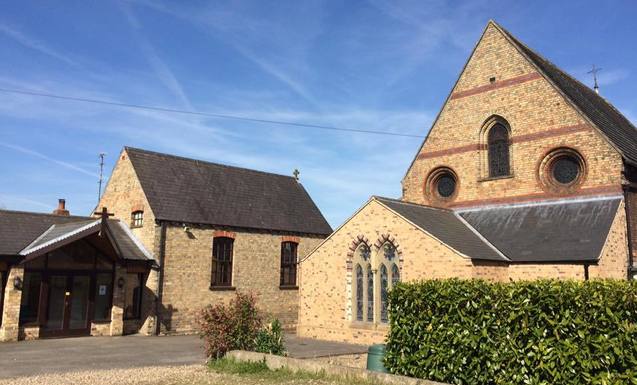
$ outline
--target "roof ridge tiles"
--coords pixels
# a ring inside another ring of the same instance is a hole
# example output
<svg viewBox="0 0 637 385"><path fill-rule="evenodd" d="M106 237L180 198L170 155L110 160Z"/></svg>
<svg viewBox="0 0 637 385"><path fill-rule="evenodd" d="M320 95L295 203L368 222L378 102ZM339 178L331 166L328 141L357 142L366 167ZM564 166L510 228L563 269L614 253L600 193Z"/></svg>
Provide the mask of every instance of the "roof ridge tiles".
<svg viewBox="0 0 637 385"><path fill-rule="evenodd" d="M291 179L296 179L292 176L271 172L265 171L244 167L231 165L210 161L178 155L165 153L156 151L150 150L129 146L125 146L124 149L128 151L134 151L132 152L142 153L180 160L188 161L196 163L200 163L206 165L228 168L262 174L269 175Z"/></svg>

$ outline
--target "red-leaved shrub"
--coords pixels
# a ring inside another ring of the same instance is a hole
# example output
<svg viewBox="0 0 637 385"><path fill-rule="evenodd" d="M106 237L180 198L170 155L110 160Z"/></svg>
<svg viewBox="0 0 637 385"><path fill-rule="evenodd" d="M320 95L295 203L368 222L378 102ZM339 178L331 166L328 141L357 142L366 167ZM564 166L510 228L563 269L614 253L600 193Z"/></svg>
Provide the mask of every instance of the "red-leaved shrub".
<svg viewBox="0 0 637 385"><path fill-rule="evenodd" d="M209 358L216 359L221 357L230 350L254 350L257 336L263 325L263 319L256 306L256 298L251 294L237 292L234 298L227 304L221 303L214 305L209 305L202 309L197 320L200 327L200 336L204 341L205 352Z"/></svg>

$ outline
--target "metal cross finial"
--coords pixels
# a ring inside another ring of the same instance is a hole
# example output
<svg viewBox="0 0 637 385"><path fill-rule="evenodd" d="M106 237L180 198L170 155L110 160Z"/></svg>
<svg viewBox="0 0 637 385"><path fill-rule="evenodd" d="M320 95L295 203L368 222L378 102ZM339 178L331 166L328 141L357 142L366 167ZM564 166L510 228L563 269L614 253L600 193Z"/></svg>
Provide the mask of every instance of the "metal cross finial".
<svg viewBox="0 0 637 385"><path fill-rule="evenodd" d="M109 217L114 215L113 213L109 213L106 207L102 207L101 211L97 211L93 214L95 215L99 215L101 218L100 230L98 235L101 237L103 236L103 230L105 227L107 223Z"/></svg>
<svg viewBox="0 0 637 385"><path fill-rule="evenodd" d="M594 79L594 88L595 92L599 94L599 88L597 78L597 73L601 71L603 69L601 68L597 68L593 63L592 69L586 73L591 74L592 72Z"/></svg>
<svg viewBox="0 0 637 385"><path fill-rule="evenodd" d="M293 173L294 179L298 181L299 179L300 171L298 169L294 169Z"/></svg>

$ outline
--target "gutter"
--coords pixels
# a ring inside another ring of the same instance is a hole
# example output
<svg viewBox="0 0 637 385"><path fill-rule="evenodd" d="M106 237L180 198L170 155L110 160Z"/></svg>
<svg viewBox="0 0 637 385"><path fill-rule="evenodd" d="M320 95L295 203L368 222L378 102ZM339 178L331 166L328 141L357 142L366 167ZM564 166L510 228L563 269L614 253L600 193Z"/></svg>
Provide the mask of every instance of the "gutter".
<svg viewBox="0 0 637 385"><path fill-rule="evenodd" d="M159 335L161 330L161 309L163 301L163 293L164 271L165 254L166 244L166 222L159 221L160 225L159 255L159 267L158 271L157 294L157 299L155 303L155 335Z"/></svg>

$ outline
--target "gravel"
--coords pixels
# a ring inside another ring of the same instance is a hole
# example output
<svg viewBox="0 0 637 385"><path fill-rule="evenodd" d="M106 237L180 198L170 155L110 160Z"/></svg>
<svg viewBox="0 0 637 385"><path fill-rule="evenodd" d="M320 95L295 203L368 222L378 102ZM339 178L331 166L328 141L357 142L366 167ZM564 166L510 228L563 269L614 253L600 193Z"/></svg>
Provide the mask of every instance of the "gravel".
<svg viewBox="0 0 637 385"><path fill-rule="evenodd" d="M49 374L26 377L20 377L0 380L0 385L112 385L146 384L151 385L277 385L285 384L290 385L312 384L323 385L335 385L340 382L324 379L303 379L277 380L261 378L257 376L244 376L216 373L208 370L204 365L188 365L186 366L170 366L99 370Z"/></svg>

